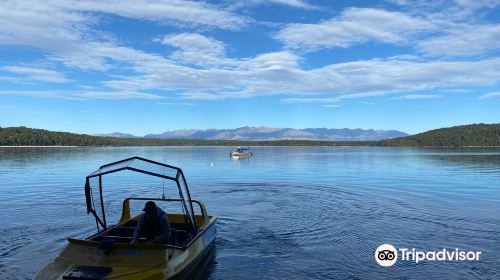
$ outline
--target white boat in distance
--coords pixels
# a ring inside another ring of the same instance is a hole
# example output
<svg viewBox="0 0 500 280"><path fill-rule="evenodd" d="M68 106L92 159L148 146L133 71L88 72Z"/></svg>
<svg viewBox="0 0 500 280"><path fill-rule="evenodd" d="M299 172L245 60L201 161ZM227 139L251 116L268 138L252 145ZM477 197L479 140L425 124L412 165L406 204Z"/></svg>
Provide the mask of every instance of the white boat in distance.
<svg viewBox="0 0 500 280"><path fill-rule="evenodd" d="M233 157L250 157L254 154L251 152L250 152L248 147L237 147L235 150L230 153L230 156Z"/></svg>

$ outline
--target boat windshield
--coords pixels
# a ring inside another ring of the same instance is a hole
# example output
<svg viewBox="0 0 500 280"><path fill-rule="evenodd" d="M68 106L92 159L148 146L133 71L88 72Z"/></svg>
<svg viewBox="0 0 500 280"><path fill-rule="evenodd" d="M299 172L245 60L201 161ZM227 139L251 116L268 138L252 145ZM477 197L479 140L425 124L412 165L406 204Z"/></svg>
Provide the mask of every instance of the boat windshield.
<svg viewBox="0 0 500 280"><path fill-rule="evenodd" d="M108 226L106 220L106 212L103 194L103 177L108 174L127 170L161 178L173 181L178 188L178 192L185 218L186 223L191 225L194 231L197 231L191 198L186 180L182 171L180 168L139 157L134 157L104 165L86 177L85 189L87 209L87 212L93 214L96 220L98 231L101 226L105 231Z"/></svg>

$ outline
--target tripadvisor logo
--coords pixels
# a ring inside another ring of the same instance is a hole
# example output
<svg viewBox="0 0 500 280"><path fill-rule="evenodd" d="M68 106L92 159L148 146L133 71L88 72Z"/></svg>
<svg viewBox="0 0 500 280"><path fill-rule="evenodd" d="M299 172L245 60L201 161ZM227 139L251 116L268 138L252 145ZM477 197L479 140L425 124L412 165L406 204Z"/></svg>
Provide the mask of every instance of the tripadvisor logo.
<svg viewBox="0 0 500 280"><path fill-rule="evenodd" d="M443 248L443 249L436 251L421 251L414 248L410 249L406 248L401 248L397 249L390 244L383 244L378 247L375 252L375 259L380 266L388 267L394 265L398 259L398 254L401 261L411 261L417 264L422 261L479 261L480 259L481 251L463 251L456 248L453 250Z"/></svg>
<svg viewBox="0 0 500 280"><path fill-rule="evenodd" d="M397 259L398 253L395 247L389 244L383 244L378 247L375 252L375 258L377 262L380 266L388 267L393 265L396 263Z"/></svg>

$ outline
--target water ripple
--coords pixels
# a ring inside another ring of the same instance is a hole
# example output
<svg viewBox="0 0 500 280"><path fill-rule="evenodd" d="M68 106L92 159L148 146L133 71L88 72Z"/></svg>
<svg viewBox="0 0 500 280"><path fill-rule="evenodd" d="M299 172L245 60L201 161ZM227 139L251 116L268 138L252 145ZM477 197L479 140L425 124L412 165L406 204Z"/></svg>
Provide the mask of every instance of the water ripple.
<svg viewBox="0 0 500 280"><path fill-rule="evenodd" d="M83 192L84 177L102 164L136 155L180 166L185 172L193 197L203 199L210 213L219 215L215 259L201 276L211 279L363 279L433 279L496 279L500 273L500 187L500 154L499 150L381 148L363 147L254 147L254 157L239 162L229 159L226 147L126 147L121 148L0 149L0 217L4 222L0 224L0 274L2 279L29 279L64 247L67 237L85 237L95 232L95 221L86 213ZM398 247L410 247L428 250L459 247L468 250L481 250L485 256L480 262L454 263L422 263L398 262L391 270L381 269L373 259L374 248L383 243L390 243ZM109 221L119 218L122 196L151 194L160 197L164 182L128 173L124 177L106 177L106 207L110 210ZM167 196L175 196L175 189L166 186Z"/></svg>

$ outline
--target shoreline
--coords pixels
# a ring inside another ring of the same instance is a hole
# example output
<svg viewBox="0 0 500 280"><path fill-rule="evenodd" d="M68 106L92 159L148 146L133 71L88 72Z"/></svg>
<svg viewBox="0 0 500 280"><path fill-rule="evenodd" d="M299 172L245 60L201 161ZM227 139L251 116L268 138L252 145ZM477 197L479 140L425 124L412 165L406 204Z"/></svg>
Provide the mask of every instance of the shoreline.
<svg viewBox="0 0 500 280"><path fill-rule="evenodd" d="M23 145L15 146L16 145L1 146L0 144L0 148L113 148L136 147L233 147L238 145L134 145L112 146L85 146L63 145L38 146L34 145ZM393 145L257 145L253 146L247 145L249 147L390 147L413 148L478 148L500 148L500 146L415 146Z"/></svg>
<svg viewBox="0 0 500 280"><path fill-rule="evenodd" d="M0 148L62 148L69 147L67 148L84 147L91 147L89 146L65 146L61 145L51 146L40 146L24 145L21 145L17 146L0 146Z"/></svg>

